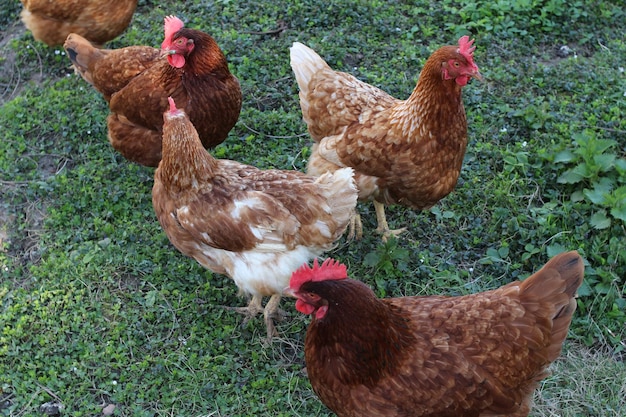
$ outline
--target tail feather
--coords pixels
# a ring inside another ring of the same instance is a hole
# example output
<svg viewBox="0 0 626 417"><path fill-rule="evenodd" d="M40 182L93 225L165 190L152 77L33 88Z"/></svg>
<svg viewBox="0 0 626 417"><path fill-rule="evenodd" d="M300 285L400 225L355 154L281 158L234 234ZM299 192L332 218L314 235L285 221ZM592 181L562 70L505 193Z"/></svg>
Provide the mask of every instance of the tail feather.
<svg viewBox="0 0 626 417"><path fill-rule="evenodd" d="M64 48L76 71L88 82L93 85L94 81L92 75L93 63L106 55L107 50L100 49L94 46L85 38L75 33L70 33L66 39L64 44Z"/></svg>
<svg viewBox="0 0 626 417"><path fill-rule="evenodd" d="M328 205L332 211L332 215L338 225L336 239L344 233L350 221L354 215L356 206L358 193L354 178L354 172L352 168L343 168L332 172L328 172L319 177L316 181L318 184L327 186L325 194L327 199Z"/></svg>
<svg viewBox="0 0 626 417"><path fill-rule="evenodd" d="M582 283L584 272L583 260L575 250L555 256L538 271L520 284L520 296L523 304L527 311L532 311L537 318L542 318L552 322L549 344L544 353L550 361L556 360L561 351L562 343L566 337L576 306L575 293Z"/></svg>
<svg viewBox="0 0 626 417"><path fill-rule="evenodd" d="M321 70L330 68L326 62L312 49L298 42L294 42L290 50L290 63L300 90L301 94L308 92L309 83L315 73Z"/></svg>

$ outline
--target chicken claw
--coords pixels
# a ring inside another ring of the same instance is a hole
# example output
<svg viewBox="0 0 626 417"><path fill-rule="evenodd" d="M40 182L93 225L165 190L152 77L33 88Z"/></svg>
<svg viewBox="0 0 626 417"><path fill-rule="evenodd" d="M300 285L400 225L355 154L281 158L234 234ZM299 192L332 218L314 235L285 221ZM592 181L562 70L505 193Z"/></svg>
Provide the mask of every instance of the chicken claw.
<svg viewBox="0 0 626 417"><path fill-rule="evenodd" d="M408 229L405 227L398 229L391 230L387 222L384 210L384 205L376 201L373 201L376 213L377 220L378 226L376 232L382 235L382 241L386 243L388 238L392 236L397 237Z"/></svg>
<svg viewBox="0 0 626 417"><path fill-rule="evenodd" d="M281 321L285 315L284 311L278 308L281 298L279 294L273 294L264 309L262 306L262 296L253 296L247 307L237 307L223 306L227 309L245 315L241 325L244 327L247 325L248 321L254 318L262 312L267 329L267 340L271 341L272 337L279 336L274 324L274 320Z"/></svg>

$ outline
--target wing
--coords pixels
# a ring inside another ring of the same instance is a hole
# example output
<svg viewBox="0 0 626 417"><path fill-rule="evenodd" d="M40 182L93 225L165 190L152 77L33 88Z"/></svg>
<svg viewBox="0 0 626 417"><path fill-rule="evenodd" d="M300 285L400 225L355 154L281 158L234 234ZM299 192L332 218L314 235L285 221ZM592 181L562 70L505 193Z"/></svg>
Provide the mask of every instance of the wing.
<svg viewBox="0 0 626 417"><path fill-rule="evenodd" d="M294 238L300 226L297 220L280 202L264 193L256 191L246 191L233 198L217 200L214 196L205 194L199 199L190 204L178 208L173 214L180 227L187 232L189 237L200 244L219 249L235 252L251 250L260 251L284 251L294 242Z"/></svg>
<svg viewBox="0 0 626 417"><path fill-rule="evenodd" d="M112 112L123 114L131 122L141 126L159 131L163 123L163 113L167 107L167 97L172 96L177 103L187 103L187 95L175 70L162 58L158 58L158 61L129 80L123 88L112 96L110 103L110 108Z"/></svg>
<svg viewBox="0 0 626 417"><path fill-rule="evenodd" d="M534 387L533 381L543 375L543 367L549 362L531 352L548 343L549 333L520 303L518 285L509 285L493 291L455 298L433 297L414 297L391 299L390 304L403 309L412 317L412 327L419 340L405 358L404 365L377 386L375 392L384 398L392 398L410 408L401 396L415 391L419 397L416 402L423 404L424 410L443 410L451 415L465 415L466 410L486 410L503 414L510 413L524 403Z"/></svg>
<svg viewBox="0 0 626 417"><path fill-rule="evenodd" d="M231 251L259 250L279 251L292 248L296 245L327 245L335 239L340 226L333 217L333 211L329 204L330 194L337 191L328 190L316 183L316 179L295 171L261 170L231 161L220 160L220 173L215 176L208 190L197 196L191 196L186 204L176 206L173 197L167 210L170 218L165 219L177 236L174 240L191 240L210 247ZM160 183L155 182L155 195L161 195L166 192Z"/></svg>
<svg viewBox="0 0 626 417"><path fill-rule="evenodd" d="M107 101L111 101L111 96L123 89L138 76L162 60L159 59L160 51L155 48L144 46L133 46L115 50L101 50L104 54L99 60L97 57L95 62L88 66L92 68L91 73L92 83L97 90L101 92Z"/></svg>
<svg viewBox="0 0 626 417"><path fill-rule="evenodd" d="M350 74L334 71L329 68L315 73L310 82L308 92L300 94L301 106L303 110L303 117L314 140L318 141L327 136L336 135L344 131L345 127L359 120L367 113L384 111L398 101L387 93L369 84L362 82Z"/></svg>

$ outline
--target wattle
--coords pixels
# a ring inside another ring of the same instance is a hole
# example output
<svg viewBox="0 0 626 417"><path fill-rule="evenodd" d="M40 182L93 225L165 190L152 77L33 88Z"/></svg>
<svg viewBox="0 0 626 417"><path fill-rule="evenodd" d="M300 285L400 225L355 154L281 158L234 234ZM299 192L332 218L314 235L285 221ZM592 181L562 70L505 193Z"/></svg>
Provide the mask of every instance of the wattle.
<svg viewBox="0 0 626 417"><path fill-rule="evenodd" d="M302 313L308 315L313 313L315 309L312 305L306 303L300 299L297 299L295 305L297 310Z"/></svg>
<svg viewBox="0 0 626 417"><path fill-rule="evenodd" d="M168 59L169 64L176 68L182 68L185 64L185 58L182 56L178 54L174 54L172 55L168 55L167 59Z"/></svg>
<svg viewBox="0 0 626 417"><path fill-rule="evenodd" d="M457 84L461 86L465 86L468 82L470 77L465 75L461 75L457 77L456 78L455 80Z"/></svg>

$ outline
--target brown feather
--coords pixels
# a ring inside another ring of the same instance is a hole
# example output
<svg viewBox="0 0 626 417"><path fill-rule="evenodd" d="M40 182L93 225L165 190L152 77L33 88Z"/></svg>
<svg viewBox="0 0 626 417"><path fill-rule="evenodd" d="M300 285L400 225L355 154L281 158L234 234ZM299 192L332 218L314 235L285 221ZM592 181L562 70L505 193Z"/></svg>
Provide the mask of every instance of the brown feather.
<svg viewBox="0 0 626 417"><path fill-rule="evenodd" d="M163 157L155 173L152 195L154 209L160 223L172 244L182 253L193 258L211 271L232 277L241 293L259 297L280 295L288 283L292 272L309 260L332 248L345 230L354 211L358 194L350 168L314 178L298 171L278 170L263 170L233 161L216 159L203 148L197 133L189 119L182 111L172 114L169 110L164 114Z"/></svg>
<svg viewBox="0 0 626 417"><path fill-rule="evenodd" d="M97 44L102 44L117 37L126 29L130 22L137 5L137 0L57 0L53 1L47 0L21 0L24 8L21 13L21 18L25 25L32 33L34 38L52 46L62 45L65 40L70 33L76 33Z"/></svg>
<svg viewBox="0 0 626 417"><path fill-rule="evenodd" d="M480 77L473 62L468 62L456 46L445 46L437 50L428 58L412 93L407 100L399 100L349 74L332 70L315 52L303 45L295 43L291 50L291 65L300 89L299 97L304 120L314 141L307 172L314 175L342 167L351 167L355 169L357 184L364 186L358 190L360 201L374 200L384 204L399 204L418 209L428 209L451 192L458 181L467 144L467 122L461 95L461 86L453 79L444 79L441 70L453 60L459 63L460 68L472 68L472 76Z"/></svg>
<svg viewBox="0 0 626 417"><path fill-rule="evenodd" d="M104 50L96 48L85 39L75 34L68 36L64 46L78 73L98 90L109 104L111 114L107 120L109 142L126 158L146 166L157 166L161 156L161 148L163 120L162 115L168 106L167 97L173 97L179 107L185 110L194 124L204 147L211 148L222 142L239 118L242 99L239 81L230 73L224 54L211 36L198 30L182 28L173 36L183 36L193 40L195 48L186 58L185 65L181 68L171 67L159 49L145 46L134 46L113 50Z"/></svg>
<svg viewBox="0 0 626 417"><path fill-rule="evenodd" d="M305 353L308 374L315 391L323 402L340 417L351 416L485 416L489 415L528 416L533 391L538 382L547 375L547 368L559 355L576 306L574 294L582 282L584 267L581 257L574 251L555 256L545 266L523 282L514 282L495 290L459 297L430 296L393 298L379 300L369 288L360 282L348 279L304 283L295 295L312 293L320 296L316 306L328 305L327 314L320 319L314 317L307 331Z"/></svg>

